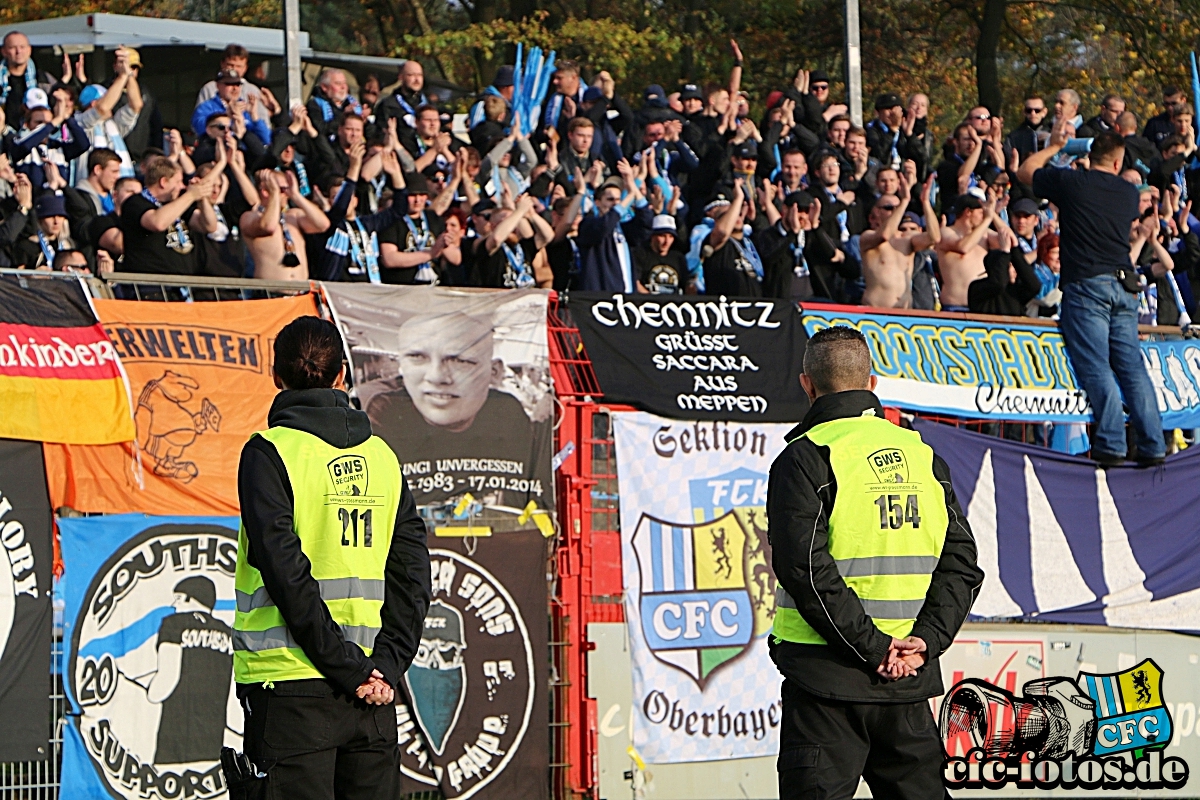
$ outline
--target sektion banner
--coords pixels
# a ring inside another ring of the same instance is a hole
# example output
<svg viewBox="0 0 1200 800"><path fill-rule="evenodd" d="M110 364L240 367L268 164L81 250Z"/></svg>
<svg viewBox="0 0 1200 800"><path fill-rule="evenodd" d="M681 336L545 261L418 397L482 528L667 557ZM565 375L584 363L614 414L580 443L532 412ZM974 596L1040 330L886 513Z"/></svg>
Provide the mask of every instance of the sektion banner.
<svg viewBox="0 0 1200 800"><path fill-rule="evenodd" d="M546 618L546 540L538 530L497 534L469 542L461 538L430 538L433 595L416 659L406 674L402 691L397 693L398 738L407 791L437 787L446 800L475 797L484 800L546 800L549 790L548 648Z"/></svg>
<svg viewBox="0 0 1200 800"><path fill-rule="evenodd" d="M96 447L47 445L45 450L53 504L88 512L111 513L138 511L149 513L238 514L237 467L240 449L253 432L267 428L267 414L276 391L270 371L274 337L281 328L296 317L317 313L311 294L290 298L257 300L232 303L154 303L112 300L95 301L107 339L126 367L135 400L136 443Z"/></svg>
<svg viewBox="0 0 1200 800"><path fill-rule="evenodd" d="M62 796L95 799L213 798L227 796L218 758L222 745L241 749L243 716L234 691L232 633L238 518L158 517L130 514L59 520L65 574L59 586L65 603L63 630L64 651L63 678L69 708L63 748Z"/></svg>
<svg viewBox="0 0 1200 800"><path fill-rule="evenodd" d="M454 508L468 494L486 509L518 514L532 502L539 509L553 509L552 450L553 400L546 335L547 292L539 290L496 291L330 283L323 286L348 346L353 369L354 390L374 429L395 451L418 505Z"/></svg>
<svg viewBox="0 0 1200 800"><path fill-rule="evenodd" d="M680 422L638 412L613 415L619 480L625 609L633 666L633 744L648 763L677 763L772 755L778 752L781 711L781 678L768 654L767 639L774 618L776 581L772 569L765 510L769 467L784 445L788 424L745 425L733 422Z"/></svg>
<svg viewBox="0 0 1200 800"><path fill-rule="evenodd" d="M1014 324L992 325L977 321L805 309L803 319L808 335L833 325L846 325L862 331L871 349L873 368L880 380L876 392L883 403L913 410L974 418L1066 422L1087 422L1092 418L1087 395L1078 387L1063 338L1056 327ZM1200 427L1200 343L1190 340L1164 342L1141 342L1143 361L1155 390L1165 429Z"/></svg>
<svg viewBox="0 0 1200 800"><path fill-rule="evenodd" d="M606 402L623 403L670 418L732 420L747 422L800 422L809 407L798 380L807 338L796 305L780 300L746 300L683 295L665 303L658 296L590 293L571 293L569 300L570 316L579 329Z"/></svg>
<svg viewBox="0 0 1200 800"><path fill-rule="evenodd" d="M45 482L41 447L35 442L0 440L0 721L0 762L47 759L50 712L50 647L52 639L52 518Z"/></svg>
<svg viewBox="0 0 1200 800"><path fill-rule="evenodd" d="M4 276L0 278L0 437L49 442L97 444L131 441L134 437L129 394L117 355L96 318L78 281Z"/></svg>

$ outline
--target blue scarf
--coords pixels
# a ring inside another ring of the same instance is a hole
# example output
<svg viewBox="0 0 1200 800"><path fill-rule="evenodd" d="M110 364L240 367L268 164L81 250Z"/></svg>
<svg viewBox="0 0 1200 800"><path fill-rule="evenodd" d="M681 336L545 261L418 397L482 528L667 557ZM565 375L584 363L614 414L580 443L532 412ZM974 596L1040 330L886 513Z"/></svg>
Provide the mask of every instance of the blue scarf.
<svg viewBox="0 0 1200 800"><path fill-rule="evenodd" d="M750 239L745 237L740 240L730 236L730 242L734 245L738 252L754 269L757 278L761 281L764 275L764 271L761 257L758 253L753 243Z"/></svg>
<svg viewBox="0 0 1200 800"><path fill-rule="evenodd" d="M10 76L9 69L6 60L0 58L0 105L5 104L11 88L9 80ZM26 70L24 74L25 80L26 91L37 87L36 74L36 67L32 57L27 63Z"/></svg>
<svg viewBox="0 0 1200 800"><path fill-rule="evenodd" d="M507 288L529 288L534 286L535 281L525 262L525 253L519 243L515 248L504 242L501 247L510 266L510 273L505 276L504 283Z"/></svg>
<svg viewBox="0 0 1200 800"><path fill-rule="evenodd" d="M173 223L179 244L177 251L185 254L191 252L192 246L187 228L183 224L181 219L177 217ZM155 208L161 208L162 204L148 189L144 189L141 194L143 198L152 203Z"/></svg>

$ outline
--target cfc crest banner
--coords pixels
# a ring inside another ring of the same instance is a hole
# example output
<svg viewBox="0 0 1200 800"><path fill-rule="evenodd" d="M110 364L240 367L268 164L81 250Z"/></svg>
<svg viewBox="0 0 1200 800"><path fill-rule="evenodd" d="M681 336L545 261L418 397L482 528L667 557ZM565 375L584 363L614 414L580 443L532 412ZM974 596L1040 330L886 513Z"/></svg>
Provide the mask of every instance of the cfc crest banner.
<svg viewBox="0 0 1200 800"><path fill-rule="evenodd" d="M296 317L317 313L311 295L230 303L172 304L114 300L95 300L108 343L120 357L129 376L135 408L136 442L104 446L45 445L53 507L66 506L88 512L117 513L131 511L229 515L238 513L236 479L239 450L253 432L267 428L267 412L276 393L271 371L274 338L279 330Z"/></svg>
<svg viewBox="0 0 1200 800"><path fill-rule="evenodd" d="M469 542L460 538L429 538L433 594L416 658L406 674L397 699L401 767L410 788L437 789L446 800L517 798L543 800L548 796L548 740L545 539L537 530L506 533Z"/></svg>
<svg viewBox="0 0 1200 800"><path fill-rule="evenodd" d="M238 519L234 518L162 517L130 514L59 520L65 576L60 585L64 604L62 675L69 709L63 744L62 796L106 800L208 799L227 796L219 761L222 745L240 750L243 716L234 692L232 631Z"/></svg>
<svg viewBox="0 0 1200 800"><path fill-rule="evenodd" d="M690 762L772 755L778 751L781 679L768 654L767 639L774 617L776 585L766 533L766 492L770 464L784 446L788 425L727 422L679 422L640 412L613 415L620 493L623 576L633 665L634 745L645 760L654 763Z"/></svg>

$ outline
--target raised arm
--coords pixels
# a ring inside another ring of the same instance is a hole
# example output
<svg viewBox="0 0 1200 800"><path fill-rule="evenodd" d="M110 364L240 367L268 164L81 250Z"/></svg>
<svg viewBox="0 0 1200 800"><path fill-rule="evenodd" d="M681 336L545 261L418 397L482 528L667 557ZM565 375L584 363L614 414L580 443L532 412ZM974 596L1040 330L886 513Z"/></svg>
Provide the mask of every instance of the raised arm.
<svg viewBox="0 0 1200 800"><path fill-rule="evenodd" d="M1068 130L1069 122L1065 120L1058 120L1053 127L1048 145L1044 149L1028 155L1024 158L1017 171L1017 178L1023 185L1031 185L1033 181L1033 176L1036 171L1044 166L1059 152L1066 142L1069 136Z"/></svg>
<svg viewBox="0 0 1200 800"><path fill-rule="evenodd" d="M744 180L738 177L735 181L734 197L731 204L724 214L717 220L712 231L709 235L709 243L714 251L722 248L731 236L734 229L740 219L740 214L744 200Z"/></svg>

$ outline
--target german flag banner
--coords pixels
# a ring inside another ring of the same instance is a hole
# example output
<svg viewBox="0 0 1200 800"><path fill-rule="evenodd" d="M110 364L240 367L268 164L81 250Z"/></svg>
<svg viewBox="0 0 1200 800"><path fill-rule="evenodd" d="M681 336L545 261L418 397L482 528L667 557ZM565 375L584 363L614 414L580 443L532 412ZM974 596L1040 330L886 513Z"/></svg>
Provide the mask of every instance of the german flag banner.
<svg viewBox="0 0 1200 800"><path fill-rule="evenodd" d="M268 411L276 393L271 373L274 338L282 327L297 317L318 313L312 296L232 302L158 303L99 299L95 305L107 336L105 341L120 358L128 374L135 403L136 442L104 446L45 445L48 480L53 507L67 506L84 512L216 515L238 515L237 468L240 449L253 432L266 428Z"/></svg>
<svg viewBox="0 0 1200 800"><path fill-rule="evenodd" d="M92 445L132 441L134 437L129 398L118 355L98 321L78 281L33 277L19 281L14 275L0 279L0 438Z"/></svg>

